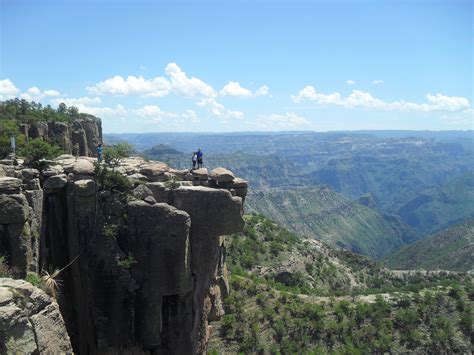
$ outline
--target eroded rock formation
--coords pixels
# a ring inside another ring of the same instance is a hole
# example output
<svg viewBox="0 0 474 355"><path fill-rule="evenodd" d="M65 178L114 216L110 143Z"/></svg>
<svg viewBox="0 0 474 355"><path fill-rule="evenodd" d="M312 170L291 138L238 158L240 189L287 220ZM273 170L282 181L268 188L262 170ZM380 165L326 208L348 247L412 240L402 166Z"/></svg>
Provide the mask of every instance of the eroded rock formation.
<svg viewBox="0 0 474 355"><path fill-rule="evenodd" d="M92 158L63 155L52 161L44 162L45 168L42 172L12 166L2 167L5 177L0 177L0 198L2 209L0 213L0 254L5 254L9 265L17 277L24 277L28 271L52 270L63 267L77 258L60 276L62 283L58 300L74 350L80 353L165 353L188 354L205 352L210 329L207 322L223 315L221 297L228 293L223 235L238 232L243 229L242 206L247 190L247 181L235 177L226 169L213 171L210 175L203 171L175 170L160 162L146 162L139 158L126 159L115 170L129 180L132 187L123 192L106 190L98 184Z"/></svg>
<svg viewBox="0 0 474 355"><path fill-rule="evenodd" d="M102 140L102 128L100 119L93 116L79 118L74 120L70 123L60 122L41 122L29 124L21 124L20 131L28 138L42 138L55 143L61 147L66 153L78 156L94 156L96 153L96 147Z"/></svg>

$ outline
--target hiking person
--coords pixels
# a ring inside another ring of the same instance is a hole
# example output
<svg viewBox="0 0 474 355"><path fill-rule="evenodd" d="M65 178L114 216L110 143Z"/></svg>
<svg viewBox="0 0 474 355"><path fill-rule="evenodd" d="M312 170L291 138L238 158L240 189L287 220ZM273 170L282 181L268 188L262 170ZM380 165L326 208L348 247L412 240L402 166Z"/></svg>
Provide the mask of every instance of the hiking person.
<svg viewBox="0 0 474 355"><path fill-rule="evenodd" d="M197 160L198 168L202 168L203 160L203 154L200 148L199 148L196 154L197 156Z"/></svg>
<svg viewBox="0 0 474 355"><path fill-rule="evenodd" d="M97 147L97 159L98 163L101 163L102 159L103 148L102 144L99 144Z"/></svg>
<svg viewBox="0 0 474 355"><path fill-rule="evenodd" d="M193 152L192 159L192 170L195 170L196 169L197 157L197 152Z"/></svg>

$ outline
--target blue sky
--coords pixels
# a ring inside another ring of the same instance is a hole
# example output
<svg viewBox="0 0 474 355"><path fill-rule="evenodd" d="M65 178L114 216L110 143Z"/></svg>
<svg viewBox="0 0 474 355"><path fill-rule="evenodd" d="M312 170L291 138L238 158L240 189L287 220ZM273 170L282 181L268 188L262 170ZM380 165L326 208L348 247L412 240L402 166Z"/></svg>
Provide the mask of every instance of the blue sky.
<svg viewBox="0 0 474 355"><path fill-rule="evenodd" d="M440 1L258 1L151 1L0 0L1 42L0 69L0 100L18 96L55 106L62 101L103 118L104 132L201 131L310 130L403 129L473 129L473 12L471 1L452 0Z"/></svg>

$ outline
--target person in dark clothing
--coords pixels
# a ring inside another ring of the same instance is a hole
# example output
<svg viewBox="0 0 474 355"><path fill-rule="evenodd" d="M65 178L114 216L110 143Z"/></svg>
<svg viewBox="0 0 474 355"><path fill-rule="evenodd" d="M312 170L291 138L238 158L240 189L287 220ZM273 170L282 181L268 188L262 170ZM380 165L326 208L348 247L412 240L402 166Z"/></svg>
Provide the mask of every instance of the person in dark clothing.
<svg viewBox="0 0 474 355"><path fill-rule="evenodd" d="M202 168L203 160L203 154L200 148L199 148L196 154L197 156L197 162L198 168Z"/></svg>
<svg viewBox="0 0 474 355"><path fill-rule="evenodd" d="M197 157L197 153L195 152L193 152L192 159L192 168L193 170L196 169Z"/></svg>

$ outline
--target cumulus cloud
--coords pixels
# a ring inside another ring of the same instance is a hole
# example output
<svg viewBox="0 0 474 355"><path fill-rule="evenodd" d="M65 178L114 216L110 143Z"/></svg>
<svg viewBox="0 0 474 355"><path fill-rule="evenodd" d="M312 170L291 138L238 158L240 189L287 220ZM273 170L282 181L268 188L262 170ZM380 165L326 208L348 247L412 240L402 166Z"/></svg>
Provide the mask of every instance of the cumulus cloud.
<svg viewBox="0 0 474 355"><path fill-rule="evenodd" d="M219 103L213 98L204 98L196 104L200 107L207 108L212 115L216 117L226 119L230 118L235 119L244 119L244 114L239 111L234 111L226 109L223 105Z"/></svg>
<svg viewBox="0 0 474 355"><path fill-rule="evenodd" d="M346 84L351 85L357 84L356 83L356 82L352 80L348 80L347 79Z"/></svg>
<svg viewBox="0 0 474 355"><path fill-rule="evenodd" d="M291 97L295 103L307 101L311 101L321 105L334 105L349 108L359 108L372 109L384 111L410 111L429 112L436 111L459 112L470 108L470 103L465 97L452 97L440 94L433 95L429 93L425 95L427 103L417 103L400 100L391 102L387 102L381 99L374 97L371 93L358 90L353 90L351 94L346 97L342 97L339 93L325 94L317 92L313 86L307 86L299 91L298 95Z"/></svg>
<svg viewBox="0 0 474 355"><path fill-rule="evenodd" d="M167 96L172 92L180 96L189 97L208 97L215 96L215 90L203 81L195 77L188 77L184 71L175 63L170 63L166 66L165 71L167 78L158 76L152 79L146 79L142 76L137 77L131 76L124 78L118 75L100 82L92 86L85 88L91 93L101 95L109 94L112 95L136 95L158 97Z"/></svg>
<svg viewBox="0 0 474 355"><path fill-rule="evenodd" d="M372 83L374 85L380 85L384 83L384 80L383 80L377 79L379 80L373 80Z"/></svg>
<svg viewBox="0 0 474 355"><path fill-rule="evenodd" d="M0 80L0 100L3 100L10 99L16 96L20 91L18 88L17 89L11 80L7 79L3 79L5 80Z"/></svg>
<svg viewBox="0 0 474 355"><path fill-rule="evenodd" d="M252 92L248 89L241 87L239 83L238 82L230 81L229 83L224 86L220 93L223 96L233 96L248 97L252 96Z"/></svg>
<svg viewBox="0 0 474 355"><path fill-rule="evenodd" d="M57 97L61 95L57 90L46 90L42 91L37 87L30 87L26 92L21 94L20 98L30 101L39 101L47 97Z"/></svg>
<svg viewBox="0 0 474 355"><path fill-rule="evenodd" d="M170 79L172 89L176 94L187 97L194 97L199 96L208 97L215 96L215 92L212 87L201 80L197 78L193 77L189 78L183 70L175 63L169 63L165 70Z"/></svg>
<svg viewBox="0 0 474 355"><path fill-rule="evenodd" d="M147 95L159 97L168 95L171 89L171 86L168 80L162 77L157 77L151 80L147 80L141 76L140 77L130 76L126 78L117 75L104 81L98 83L93 86L85 88L91 93L99 95L107 94L114 95Z"/></svg>
<svg viewBox="0 0 474 355"><path fill-rule="evenodd" d="M269 95L269 89L267 85L263 85L257 89L254 93L250 90L241 86L239 82L230 81L228 84L226 84L220 92L221 97L222 96L245 97L250 97L265 96Z"/></svg>
<svg viewBox="0 0 474 355"><path fill-rule="evenodd" d="M288 112L284 114L273 114L260 116L257 120L257 125L263 128L272 130L287 129L301 128L309 125L310 123L307 119L292 112Z"/></svg>

